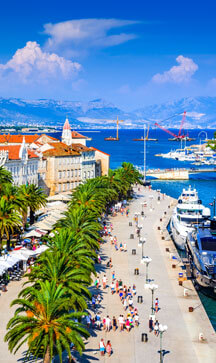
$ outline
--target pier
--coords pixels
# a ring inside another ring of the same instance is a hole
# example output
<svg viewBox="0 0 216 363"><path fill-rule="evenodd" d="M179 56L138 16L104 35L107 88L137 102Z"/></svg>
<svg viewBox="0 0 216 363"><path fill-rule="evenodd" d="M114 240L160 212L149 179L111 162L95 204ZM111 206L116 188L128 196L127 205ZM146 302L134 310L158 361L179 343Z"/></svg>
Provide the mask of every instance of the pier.
<svg viewBox="0 0 216 363"><path fill-rule="evenodd" d="M138 309L140 320L140 327L134 327L129 333L125 331L120 333L119 329L109 332L94 330L93 336L89 339L81 362L91 362L95 361L108 362L141 363L139 362L159 363L160 338L149 332L148 325L148 320L151 313L151 292L145 289L146 270L145 265L141 263L142 248L138 246L135 223L133 218L135 213L141 213L143 207L142 202L148 205L144 209L144 220L140 214L138 223L142 226L141 236L147 238L144 247L144 255L151 257L152 261L148 269L148 278L159 287L154 296L159 298L159 311L156 316L160 323L169 327L163 335L163 342L164 362L171 363L198 363L214 363L216 359L215 345L216 341L215 332L203 307L196 291L191 281L186 279L186 275L184 272L182 285L179 285L179 272L183 273L181 261L177 259L178 254L166 228L169 219L176 201L168 196L158 202L158 193L144 188L140 191L136 190L136 198L129 205L130 210L129 217L119 215L111 219L114 229L112 235L117 236L118 242L127 243L127 252L116 251L107 238L107 243L102 245L102 265L98 271L101 280L105 272L108 279L108 287L112 280L112 271L115 271L117 279L121 278L124 284L128 286L136 285L137 293L134 299L134 304ZM109 287L102 291L103 300L99 312L102 318L107 315L118 318L119 314L126 314L117 294L112 295ZM113 352L112 357L105 356L101 357L97 347L101 337L112 342ZM113 269L105 269L106 262L111 256L113 264ZM144 342L140 339L143 333L148 334L148 341ZM143 297L143 302L138 304L138 296ZM139 275L134 275L135 268L139 268ZM193 312L189 312L189 307L193 308ZM137 254L131 254L133 249ZM200 337L203 337L203 341L199 341ZM131 221L133 226L128 226ZM187 291L186 297L183 295Z"/></svg>
<svg viewBox="0 0 216 363"><path fill-rule="evenodd" d="M216 172L216 168L204 168L197 169L197 168L186 169L180 168L178 169L151 169L147 170L146 174L147 176L162 180L188 180L190 174L194 174L210 172Z"/></svg>

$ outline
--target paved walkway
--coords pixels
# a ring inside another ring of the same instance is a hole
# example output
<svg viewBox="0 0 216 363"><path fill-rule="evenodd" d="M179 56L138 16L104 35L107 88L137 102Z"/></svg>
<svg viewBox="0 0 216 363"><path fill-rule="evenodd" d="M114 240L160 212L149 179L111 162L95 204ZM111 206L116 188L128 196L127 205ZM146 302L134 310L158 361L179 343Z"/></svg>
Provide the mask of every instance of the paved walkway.
<svg viewBox="0 0 216 363"><path fill-rule="evenodd" d="M178 285L178 272L182 271L178 266L172 270L172 261L169 253L165 252L166 246L175 253L175 248L170 240L161 240L161 232L156 228L160 225L162 230L164 222L160 222L160 218L167 212L167 218L172 209L168 207L173 200L167 197L158 204L156 191L150 191L143 188L141 192L137 192L137 198L130 203L130 213L129 217L119 215L111 219L114 227L113 235L117 236L118 242L127 243L128 252L115 251L114 246L110 242L103 244L102 249L103 264L99 266L100 281L105 272L108 278L108 286L111 282L111 274L114 269L117 279L122 279L124 284L131 287L134 282L137 288L137 294L134 300L134 305L138 308L140 319L140 327L132 329L129 334L125 331L120 333L119 328L116 332L92 331L93 336L86 343L86 350L79 362L109 361L110 362L139 363L144 361L148 363L159 363L160 338L148 332L148 319L151 312L151 293L144 289L145 279L145 266L140 264L141 256L141 249L138 245L138 239L135 232L135 224L130 228L129 222L133 221L134 213L141 212L141 203L146 199L148 206L145 210L145 219L138 222L143 226L141 235L146 237L146 242L144 248L144 253L153 259L149 267L149 278L159 286L156 294L159 299L161 310L156 314L159 322L168 326L168 330L163 335L163 349L167 352L164 357L164 362L177 363L212 363L216 362L215 347L215 333L202 306L200 306L200 301L190 281L184 282L190 290L189 297L183 297L183 288ZM22 351L14 356L9 353L7 346L3 341L8 320L13 314L14 308L9 308L10 303L18 294L21 288L21 282L12 282L9 286L9 291L0 297L1 308L0 313L0 362L9 363L18 362L22 356ZM109 288L102 291L103 298L100 310L102 318L107 315L118 318L119 314L126 315L118 296L112 295ZM111 340L114 354L110 357L100 357L98 346L101 336L106 341ZM106 261L112 256L113 269L106 269ZM141 342L141 333L147 333L149 339L147 343ZM199 342L198 336L201 331L206 339L204 343ZM144 304L137 304L137 295L143 296ZM192 314L188 312L188 306L197 307ZM139 276L134 275L134 268L139 268L140 272ZM132 247L136 249L136 255L131 254ZM132 232L135 238L129 239ZM148 198L153 195L155 199Z"/></svg>
<svg viewBox="0 0 216 363"><path fill-rule="evenodd" d="M199 306L200 302L191 282L186 281L187 287L191 289L189 298L183 297L183 287L178 285L178 272L183 270L179 268L171 269L172 261L165 249L169 244L170 250L176 252L172 242L161 240L161 232L156 229L160 225L162 230L162 224L159 219L167 212L167 221L172 209L167 207L173 202L172 198L167 197L158 204L156 191L150 191L143 188L141 192L137 192L137 198L131 202L129 218L119 215L111 219L114 227L113 234L117 236L118 242L127 243L128 249L127 253L116 251L109 241L102 248L103 256L111 257L113 262L113 269L109 269L106 273L108 280L108 286L111 282L111 273L115 269L117 279L121 278L127 286L132 286L135 282L137 289L137 294L134 300L134 305L138 308L140 319L140 327L134 328L129 332L111 331L107 333L101 330L88 340L86 352L80 361L102 361L131 363L145 361L149 363L159 362L160 339L148 331L148 321L151 310L151 292L144 289L145 279L145 265L140 264L141 256L141 249L138 245L138 239L135 232L135 223L129 228L129 221L133 221L134 212L141 212L141 203L146 199L148 206L145 210L145 216L144 220L139 219L139 223L143 226L141 235L146 237L146 242L144 248L144 253L153 259L149 267L149 278L159 286L155 296L159 297L160 309L156 317L161 324L169 326L163 337L163 348L166 352L164 362L180 363L184 362L197 363L212 363L216 361L215 346L216 339L214 331L202 306L192 313L187 312L189 306ZM103 295L102 307L100 311L102 318L108 314L112 319L113 315L117 318L121 313L126 315L118 296L111 294L108 287ZM101 357L97 347L101 337L106 341L111 340L114 354L110 357ZM204 343L199 342L198 337L201 331L208 340ZM147 333L149 339L147 343L141 342L141 333ZM144 304L137 304L137 295L143 296ZM139 268L140 272L139 276L134 275L134 268ZM136 255L131 254L132 247L136 249ZM129 239L132 232L135 238ZM148 198L153 195L154 199Z"/></svg>

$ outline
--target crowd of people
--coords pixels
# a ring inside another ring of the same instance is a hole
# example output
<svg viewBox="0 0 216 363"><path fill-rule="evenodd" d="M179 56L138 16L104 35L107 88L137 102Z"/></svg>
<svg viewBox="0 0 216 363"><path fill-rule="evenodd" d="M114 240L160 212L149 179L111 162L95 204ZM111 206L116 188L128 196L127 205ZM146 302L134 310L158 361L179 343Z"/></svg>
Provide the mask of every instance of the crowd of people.
<svg viewBox="0 0 216 363"><path fill-rule="evenodd" d="M114 269L112 258L109 256L105 263L107 268L112 269L112 272L108 275L112 278L110 283L108 286L108 277L104 272L101 276L97 276L94 283L96 292L92 297L92 310L96 313L87 315L86 320L87 326L109 333L111 330L115 332L116 331L129 333L134 327L138 327L140 323L139 320L140 319L137 307L134 304L135 297L137 293L136 284L128 285L128 286L123 282L121 278L117 278ZM108 290L111 294L119 297L119 300L122 306L122 313L112 316L108 315L101 317L100 306L102 299L102 295L100 292L100 287L102 290ZM113 224L104 220L103 225L103 236L107 237L110 244L114 247L116 251L127 252L127 244L123 242L118 242L117 237L113 233ZM109 357L113 351L110 339L105 343L104 338L101 338L99 344L99 350L102 357L106 353ZM116 204L111 213L115 216L118 212L122 215L129 216L129 210L124 202ZM149 321L149 333L154 332L155 336L159 336L159 322L155 318L155 316L150 316ZM157 313L159 308L159 302L157 297L154 304L155 313ZM102 262L100 255L98 255L98 263Z"/></svg>

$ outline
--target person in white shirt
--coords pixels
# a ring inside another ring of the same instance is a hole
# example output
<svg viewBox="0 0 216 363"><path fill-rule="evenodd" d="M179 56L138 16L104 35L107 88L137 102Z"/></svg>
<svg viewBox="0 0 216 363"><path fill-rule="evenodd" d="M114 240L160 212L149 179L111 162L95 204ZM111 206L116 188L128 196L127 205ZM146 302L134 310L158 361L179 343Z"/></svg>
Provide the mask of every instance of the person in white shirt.
<svg viewBox="0 0 216 363"><path fill-rule="evenodd" d="M103 285L103 289L107 288L106 287L107 279L105 274L102 280Z"/></svg>
<svg viewBox="0 0 216 363"><path fill-rule="evenodd" d="M106 326L106 332L109 332L111 328L111 320L108 315L106 318L106 324L105 322Z"/></svg>
<svg viewBox="0 0 216 363"><path fill-rule="evenodd" d="M113 280L110 286L111 290L111 293L114 294L115 287L115 283L114 280Z"/></svg>

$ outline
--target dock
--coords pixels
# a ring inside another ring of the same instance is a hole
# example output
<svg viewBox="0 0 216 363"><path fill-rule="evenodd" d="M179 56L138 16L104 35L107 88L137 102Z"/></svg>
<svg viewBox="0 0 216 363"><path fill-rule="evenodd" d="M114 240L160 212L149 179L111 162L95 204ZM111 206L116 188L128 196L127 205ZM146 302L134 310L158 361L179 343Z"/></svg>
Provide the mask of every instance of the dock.
<svg viewBox="0 0 216 363"><path fill-rule="evenodd" d="M160 338L149 332L148 325L148 320L151 313L151 292L144 289L146 274L145 265L141 264L141 249L138 245L135 223L133 218L135 213L141 213L143 201L148 206L144 208L144 220L140 215L138 223L142 226L141 235L147 239L144 245L144 254L152 258L148 271L149 278L153 283L158 285L158 289L154 296L159 298L159 305L160 309L156 316L160 323L169 327L163 335L164 362L171 363L214 363L216 359L216 339L215 332L203 307L191 280L184 279L181 286L179 283L179 273L184 271L182 262L178 258L178 254L166 228L176 200L166 196L158 202L158 192L141 187L141 191L136 190L136 196L129 206L130 212L128 217L119 215L111 219L114 229L112 235L117 236L118 243L127 243L127 252L116 251L107 238L107 243L102 245L101 257L103 262L98 271L101 280L104 274L108 277L108 287L111 283L112 273L114 269L117 279L121 278L124 284L131 286L136 283L137 293L134 299L134 304L138 309L140 320L140 327L134 327L129 333L125 331L120 333L119 330L109 332L94 330L93 335L86 344L86 350L80 362L91 362L95 361L108 362L141 363L139 362L159 363ZM126 315L118 296L112 295L109 288L102 290L103 301L99 311L102 318L107 315L118 318L119 314ZM106 341L110 339L113 349L113 354L109 357L101 357L97 347L101 337ZM106 269L106 262L111 256L113 264L113 269ZM148 336L148 342L142 342L140 336L145 332ZM134 269L139 268L139 275L134 275ZM138 303L138 296L143 297L143 303ZM193 308L193 312L189 312L189 307ZM136 254L132 254L132 250L136 250ZM204 341L199 340L201 335ZM128 226L131 221L133 226ZM185 290L187 293L184 297Z"/></svg>

